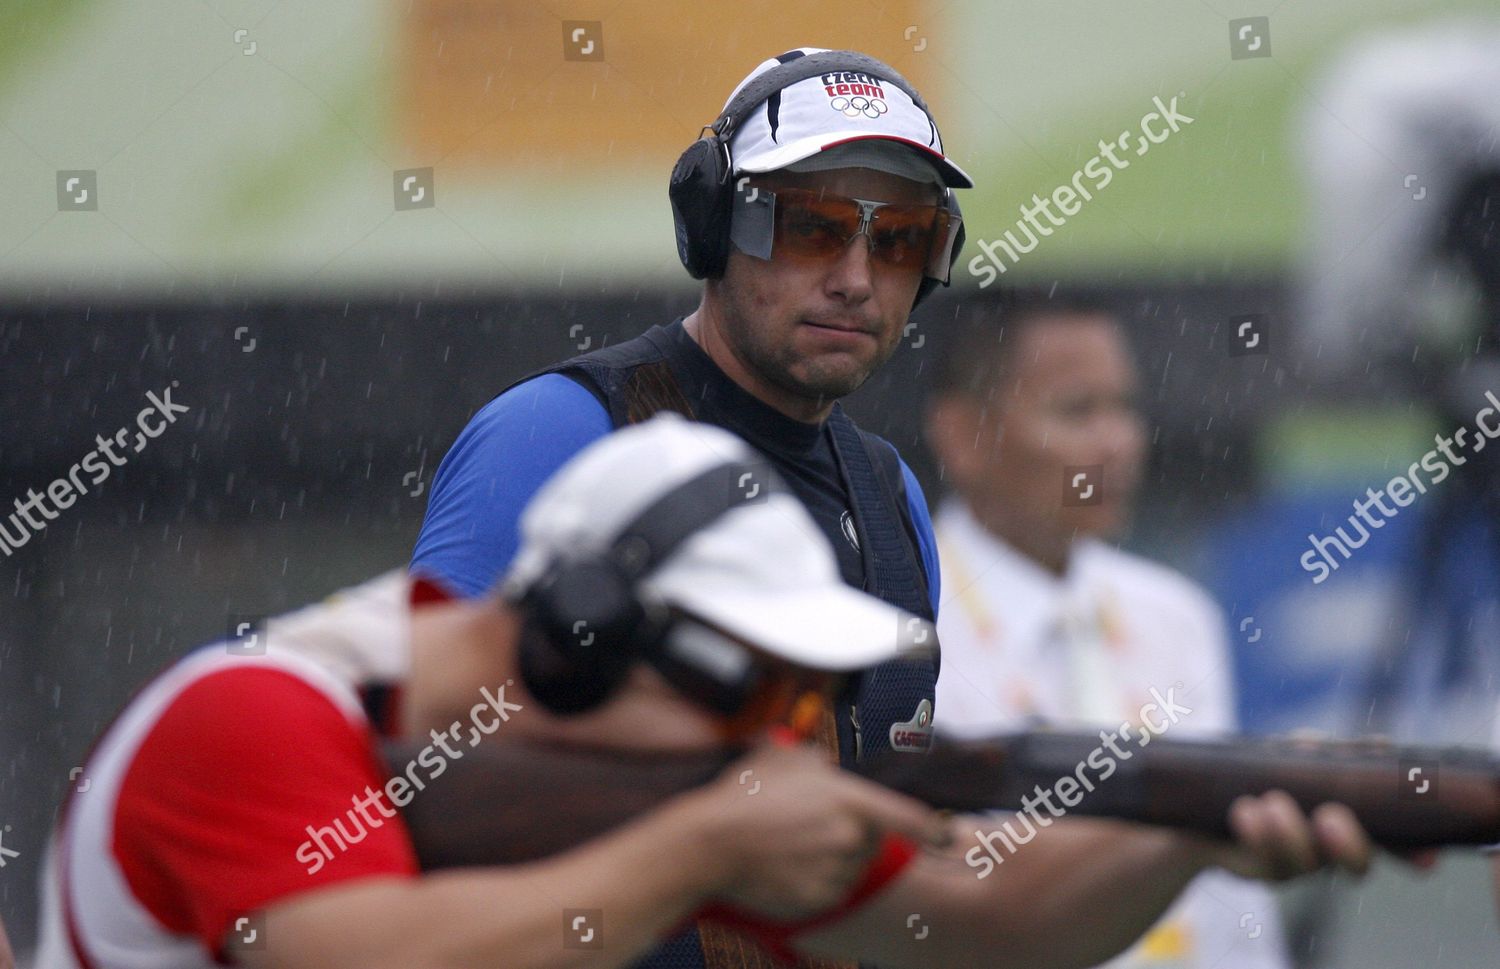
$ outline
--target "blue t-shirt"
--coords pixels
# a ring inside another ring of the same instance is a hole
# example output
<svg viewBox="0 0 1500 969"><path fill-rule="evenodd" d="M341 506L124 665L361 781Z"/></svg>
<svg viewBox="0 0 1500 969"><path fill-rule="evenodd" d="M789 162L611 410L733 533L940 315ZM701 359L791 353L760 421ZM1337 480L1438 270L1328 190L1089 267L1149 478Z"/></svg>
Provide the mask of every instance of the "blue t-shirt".
<svg viewBox="0 0 1500 969"><path fill-rule="evenodd" d="M520 513L544 481L577 452L613 429L609 414L592 392L566 375L547 374L513 387L480 409L440 464L412 563L414 569L441 579L462 595L475 596L488 591L506 572L518 548ZM862 586L863 570L854 529L826 426L808 424L788 418L735 385L689 337L680 321L665 329L671 339L671 362L684 378L684 388L699 418L737 433L766 455L807 506L837 553L843 578L856 588ZM901 465L910 513L935 615L940 593L937 551L925 497L904 460Z"/></svg>

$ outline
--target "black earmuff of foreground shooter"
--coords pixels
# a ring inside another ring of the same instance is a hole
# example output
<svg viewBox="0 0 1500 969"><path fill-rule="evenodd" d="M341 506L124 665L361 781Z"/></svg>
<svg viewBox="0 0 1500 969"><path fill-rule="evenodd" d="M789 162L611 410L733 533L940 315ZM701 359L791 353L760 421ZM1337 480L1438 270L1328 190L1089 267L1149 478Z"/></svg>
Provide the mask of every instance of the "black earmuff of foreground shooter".
<svg viewBox="0 0 1500 969"><path fill-rule="evenodd" d="M621 685L635 661L648 661L679 689L726 717L739 711L755 690L759 667L746 656L725 657L725 651L743 652L743 648L701 629L698 636L682 635L667 607L639 595L639 581L667 560L683 542L734 508L787 489L767 466L730 462L713 467L662 495L622 528L608 548L594 555L557 557L521 594L517 602L524 616L519 647L520 672L528 692L547 709L560 714L578 714L599 706Z"/></svg>
<svg viewBox="0 0 1500 969"><path fill-rule="evenodd" d="M732 174L734 169L729 144L737 128L773 94L803 80L831 72L845 71L871 74L905 92L938 129L926 102L905 78L888 65L865 54L848 50L832 50L803 55L770 69L753 79L735 96L704 134L683 152L674 167L669 187L679 258L694 279L717 278L723 275L730 247L730 220L734 189ZM957 263L965 238L958 202L952 189L944 188L944 204L961 222L950 254L949 271ZM913 306L919 304L939 285L948 285L948 281L923 276Z"/></svg>

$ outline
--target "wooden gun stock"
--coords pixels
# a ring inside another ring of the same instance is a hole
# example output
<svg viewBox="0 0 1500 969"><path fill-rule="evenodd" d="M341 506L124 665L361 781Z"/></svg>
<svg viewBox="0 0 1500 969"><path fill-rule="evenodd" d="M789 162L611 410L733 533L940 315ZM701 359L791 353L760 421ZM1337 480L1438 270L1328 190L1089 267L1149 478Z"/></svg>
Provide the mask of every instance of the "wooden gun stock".
<svg viewBox="0 0 1500 969"><path fill-rule="evenodd" d="M447 763L446 769L401 809L423 870L461 866L518 864L560 853L620 826L681 793L709 782L734 759L727 753L680 755L639 755L579 748L499 743L463 751L463 758ZM384 757L394 773L415 762L422 744L388 743Z"/></svg>
<svg viewBox="0 0 1500 969"><path fill-rule="evenodd" d="M1305 810L1333 800L1350 806L1376 844L1398 850L1500 842L1500 762L1480 751L1405 747L1365 742L1241 739L1182 741L1159 738L1102 757L1099 734L1036 731L970 741L937 740L929 754L889 753L858 766L858 774L940 808L962 811L1019 810L1041 790L1061 812L1120 819L1228 837L1228 808L1237 797L1277 789L1288 792ZM708 782L733 762L731 754L647 755L575 748L498 743L465 751L402 809L423 868L516 864L558 853L605 833L675 796ZM391 744L384 753L395 774L417 760L418 744Z"/></svg>

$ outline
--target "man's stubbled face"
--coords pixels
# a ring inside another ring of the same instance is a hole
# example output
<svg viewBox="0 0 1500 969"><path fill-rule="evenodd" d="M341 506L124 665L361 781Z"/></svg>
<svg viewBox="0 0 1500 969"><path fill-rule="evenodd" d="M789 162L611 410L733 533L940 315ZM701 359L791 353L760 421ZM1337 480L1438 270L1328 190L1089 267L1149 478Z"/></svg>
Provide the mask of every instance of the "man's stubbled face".
<svg viewBox="0 0 1500 969"><path fill-rule="evenodd" d="M922 276L922 269L894 268L872 260L866 236L854 238L839 254L821 262L777 257L763 261L732 248L723 279L710 285L719 302L723 336L731 353L756 383L770 384L780 394L812 402L829 402L856 390L892 355L902 335ZM867 169L840 169L802 174L779 172L752 177L752 183L772 189L790 187L819 190L846 197L907 204L936 204L940 198L938 187Z"/></svg>

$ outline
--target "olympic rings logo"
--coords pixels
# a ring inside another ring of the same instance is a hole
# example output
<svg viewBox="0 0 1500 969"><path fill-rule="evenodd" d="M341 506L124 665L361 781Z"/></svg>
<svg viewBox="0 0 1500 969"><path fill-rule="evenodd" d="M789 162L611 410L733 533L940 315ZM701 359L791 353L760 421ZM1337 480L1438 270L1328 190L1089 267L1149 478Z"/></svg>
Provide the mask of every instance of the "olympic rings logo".
<svg viewBox="0 0 1500 969"><path fill-rule="evenodd" d="M830 100L830 107L852 118L862 114L869 118L876 118L890 110L882 98L869 98L862 96L856 96L849 98L839 96Z"/></svg>

